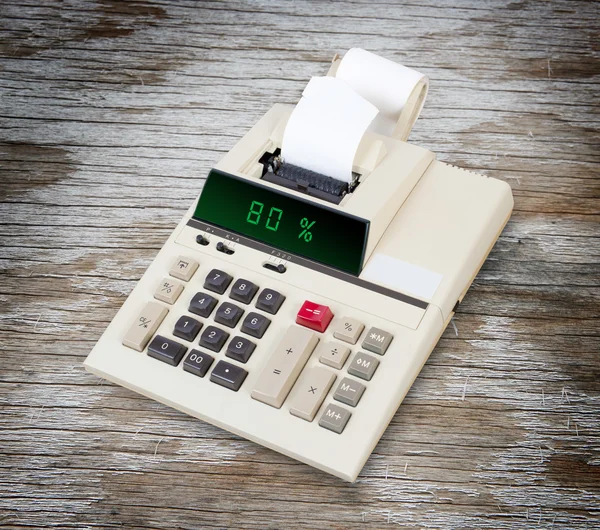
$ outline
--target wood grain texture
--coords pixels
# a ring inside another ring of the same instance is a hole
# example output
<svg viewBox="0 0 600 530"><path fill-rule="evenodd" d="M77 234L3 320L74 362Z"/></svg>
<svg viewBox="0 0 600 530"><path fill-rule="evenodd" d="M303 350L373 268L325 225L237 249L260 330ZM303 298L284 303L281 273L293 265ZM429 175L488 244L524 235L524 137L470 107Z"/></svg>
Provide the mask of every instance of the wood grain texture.
<svg viewBox="0 0 600 530"><path fill-rule="evenodd" d="M459 0L443 6L433 0L403 4L387 0L310 1L153 2L1 0L0 11L0 526L14 528L366 528L600 528L600 222L599 4L591 1L506 2ZM454 318L458 332L449 327L355 484L351 485L87 374L81 363L200 189L207 171L276 102L295 103L310 76L325 74L332 55L358 45L429 74L431 93L410 141L435 151L441 160L511 182L515 198L515 213Z"/></svg>

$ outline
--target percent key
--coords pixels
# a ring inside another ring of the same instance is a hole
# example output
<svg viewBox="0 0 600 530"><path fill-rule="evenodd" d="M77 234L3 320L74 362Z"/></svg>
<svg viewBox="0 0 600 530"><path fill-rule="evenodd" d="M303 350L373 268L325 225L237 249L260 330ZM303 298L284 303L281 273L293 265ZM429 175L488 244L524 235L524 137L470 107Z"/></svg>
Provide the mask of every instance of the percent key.
<svg viewBox="0 0 600 530"><path fill-rule="evenodd" d="M354 319L348 317L344 317L335 323L334 330L334 337L345 342L352 344L356 344L365 326L360 322Z"/></svg>

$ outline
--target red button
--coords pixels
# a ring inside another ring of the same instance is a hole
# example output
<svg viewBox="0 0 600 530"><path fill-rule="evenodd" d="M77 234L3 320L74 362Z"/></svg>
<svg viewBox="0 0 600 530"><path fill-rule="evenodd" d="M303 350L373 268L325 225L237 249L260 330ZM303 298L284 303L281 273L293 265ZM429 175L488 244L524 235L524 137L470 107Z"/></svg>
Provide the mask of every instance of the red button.
<svg viewBox="0 0 600 530"><path fill-rule="evenodd" d="M296 319L296 323L314 330L316 331L323 332L326 330L334 315L328 306L320 305L307 300L303 304L298 313Z"/></svg>

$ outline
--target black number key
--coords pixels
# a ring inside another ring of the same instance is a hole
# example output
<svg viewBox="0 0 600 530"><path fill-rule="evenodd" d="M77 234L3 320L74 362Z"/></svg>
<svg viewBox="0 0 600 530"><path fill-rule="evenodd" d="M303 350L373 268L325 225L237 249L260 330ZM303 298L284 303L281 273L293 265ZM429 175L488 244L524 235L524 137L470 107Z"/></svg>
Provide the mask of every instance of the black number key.
<svg viewBox="0 0 600 530"><path fill-rule="evenodd" d="M233 304L228 302L224 302L218 308L214 318L216 322L232 328L236 326L244 312L241 308Z"/></svg>
<svg viewBox="0 0 600 530"><path fill-rule="evenodd" d="M256 302L256 307L259 309L271 314L276 314L280 308L286 297L274 290L270 289L263 289L260 294Z"/></svg>
<svg viewBox="0 0 600 530"><path fill-rule="evenodd" d="M212 269L209 273L206 278L204 284L204 288L219 294L223 294L231 282L233 277L223 271L216 269Z"/></svg>
<svg viewBox="0 0 600 530"><path fill-rule="evenodd" d="M148 348L148 355L154 358L162 361L173 366L177 366L186 352L188 348L177 342L159 335L157 335L151 342Z"/></svg>
<svg viewBox="0 0 600 530"><path fill-rule="evenodd" d="M269 326L271 322L268 318L260 314L254 312L250 312L246 317L243 322L241 329L241 331L247 334L257 338L262 338L262 337Z"/></svg>
<svg viewBox="0 0 600 530"><path fill-rule="evenodd" d="M183 362L183 369L188 372L203 378L214 360L215 359L211 356L198 350L192 349Z"/></svg>
<svg viewBox="0 0 600 530"><path fill-rule="evenodd" d="M221 350L225 342L229 336L228 333L214 326L207 326L202 333L200 339L199 344L212 351L217 352Z"/></svg>
<svg viewBox="0 0 600 530"><path fill-rule="evenodd" d="M246 377L248 372L242 368L224 361L219 361L211 373L210 380L220 385L235 391L239 390Z"/></svg>
<svg viewBox="0 0 600 530"><path fill-rule="evenodd" d="M258 290L258 286L251 282L243 279L238 279L231 288L230 297L235 300L241 302L245 304L249 304Z"/></svg>
<svg viewBox="0 0 600 530"><path fill-rule="evenodd" d="M185 315L178 319L174 327L173 335L180 338L184 339L188 341L193 341L196 337L201 329L203 324L195 319L194 319Z"/></svg>
<svg viewBox="0 0 600 530"><path fill-rule="evenodd" d="M200 292L196 293L190 302L188 309L191 313L196 314L205 318L209 317L213 310L217 304L217 299L205 293Z"/></svg>
<svg viewBox="0 0 600 530"><path fill-rule="evenodd" d="M234 336L227 346L226 356L243 363L247 362L252 354L256 346L256 344L246 338L239 336Z"/></svg>

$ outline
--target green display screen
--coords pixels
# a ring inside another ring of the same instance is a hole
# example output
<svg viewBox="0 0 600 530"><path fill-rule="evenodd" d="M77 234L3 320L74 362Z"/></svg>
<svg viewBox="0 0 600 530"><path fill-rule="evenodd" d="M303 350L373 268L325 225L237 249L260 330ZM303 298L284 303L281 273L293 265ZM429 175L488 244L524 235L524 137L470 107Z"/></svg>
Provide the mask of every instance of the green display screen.
<svg viewBox="0 0 600 530"><path fill-rule="evenodd" d="M194 218L253 239L294 255L301 256L356 275L361 271L369 227L368 221L319 204L213 169L208 176L194 214Z"/></svg>

